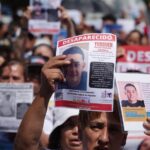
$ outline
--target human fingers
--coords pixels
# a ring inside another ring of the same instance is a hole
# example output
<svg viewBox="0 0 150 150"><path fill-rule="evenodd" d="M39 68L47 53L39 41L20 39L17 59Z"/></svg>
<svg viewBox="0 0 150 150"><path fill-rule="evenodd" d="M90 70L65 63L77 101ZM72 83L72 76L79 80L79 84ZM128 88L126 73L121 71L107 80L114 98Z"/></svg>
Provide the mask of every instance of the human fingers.
<svg viewBox="0 0 150 150"><path fill-rule="evenodd" d="M150 118L147 118L145 122L144 121L143 126L145 129L144 133L149 136L150 136Z"/></svg>
<svg viewBox="0 0 150 150"><path fill-rule="evenodd" d="M56 68L63 66L63 65L67 65L70 64L70 61L66 59L68 57L65 55L59 55L61 56L57 56L52 58L46 63L42 69L51 68L58 67Z"/></svg>
<svg viewBox="0 0 150 150"><path fill-rule="evenodd" d="M44 71L46 72L43 72L48 81L52 81L51 80L54 82L55 80L55 82L60 81L65 81L65 79L64 75L61 70L56 68L57 69L53 68L55 69L48 69Z"/></svg>
<svg viewBox="0 0 150 150"><path fill-rule="evenodd" d="M45 96L50 94L54 92L56 88L56 83L55 85L56 81L60 80L58 81L62 81L64 80L64 76L60 69L54 68L56 69L45 69L41 71L41 93L45 95Z"/></svg>

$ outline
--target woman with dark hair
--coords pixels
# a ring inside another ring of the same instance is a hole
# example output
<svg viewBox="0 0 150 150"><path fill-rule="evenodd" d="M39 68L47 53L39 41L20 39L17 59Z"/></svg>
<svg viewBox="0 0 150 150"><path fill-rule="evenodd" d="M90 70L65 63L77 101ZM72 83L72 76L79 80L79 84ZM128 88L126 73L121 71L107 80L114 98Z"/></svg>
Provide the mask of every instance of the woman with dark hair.
<svg viewBox="0 0 150 150"><path fill-rule="evenodd" d="M126 40L126 44L129 45L141 45L142 35L142 33L138 30L134 29L136 30L133 30L127 35Z"/></svg>

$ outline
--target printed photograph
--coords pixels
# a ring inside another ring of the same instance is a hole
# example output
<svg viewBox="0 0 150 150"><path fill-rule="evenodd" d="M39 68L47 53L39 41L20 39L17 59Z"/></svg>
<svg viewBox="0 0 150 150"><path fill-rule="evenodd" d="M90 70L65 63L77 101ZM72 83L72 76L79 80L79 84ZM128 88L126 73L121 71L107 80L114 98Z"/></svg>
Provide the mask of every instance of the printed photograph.
<svg viewBox="0 0 150 150"><path fill-rule="evenodd" d="M1 91L0 94L0 117L14 117L15 115L15 108L16 96L15 92L12 92L8 91L10 92Z"/></svg>
<svg viewBox="0 0 150 150"><path fill-rule="evenodd" d="M88 48L86 52L81 46L74 45L70 47L69 47L64 50L63 50L62 54L67 55L67 59L71 61L71 64L66 66L62 68L62 72L63 72L66 79L66 81L58 84L58 89L66 89L83 90L87 90L87 68L86 70L87 60L86 53L88 50Z"/></svg>
<svg viewBox="0 0 150 150"><path fill-rule="evenodd" d="M121 100L122 107L145 107L144 100L143 100L141 91L139 83L125 82L121 82L119 86L120 93L119 93Z"/></svg>

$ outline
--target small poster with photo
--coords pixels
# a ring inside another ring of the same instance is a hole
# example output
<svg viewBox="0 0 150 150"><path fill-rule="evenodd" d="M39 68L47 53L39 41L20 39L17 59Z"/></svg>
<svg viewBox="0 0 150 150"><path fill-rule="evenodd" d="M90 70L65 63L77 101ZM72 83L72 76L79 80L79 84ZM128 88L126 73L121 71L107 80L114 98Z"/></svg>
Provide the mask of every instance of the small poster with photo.
<svg viewBox="0 0 150 150"><path fill-rule="evenodd" d="M15 84L7 83L0 83L0 131L5 132L16 132L23 117L27 110L31 104L33 99L33 85L30 83L19 83Z"/></svg>
<svg viewBox="0 0 150 150"><path fill-rule="evenodd" d="M60 28L60 23L58 9L56 9L60 6L61 0L56 0L55 2L50 0L30 0L30 5L32 9L31 18L29 21L28 26L29 31L35 35L46 34L55 34L59 32Z"/></svg>
<svg viewBox="0 0 150 150"><path fill-rule="evenodd" d="M146 120L147 116L150 116L150 101L149 103L150 97L150 76L147 74L126 73L125 73L117 73L115 74L117 87L118 92L119 100L121 110L123 121L124 130L127 131L144 131L143 124L144 121Z"/></svg>
<svg viewBox="0 0 150 150"><path fill-rule="evenodd" d="M66 80L65 82L58 82L57 90L55 92L55 106L69 107L78 108L87 110L108 111L113 111L113 105L114 83L114 74L116 55L116 36L112 34L91 33L89 34L85 34L65 39L58 41L56 55L66 55L68 60L70 60L71 64L62 67L61 69L63 73Z"/></svg>

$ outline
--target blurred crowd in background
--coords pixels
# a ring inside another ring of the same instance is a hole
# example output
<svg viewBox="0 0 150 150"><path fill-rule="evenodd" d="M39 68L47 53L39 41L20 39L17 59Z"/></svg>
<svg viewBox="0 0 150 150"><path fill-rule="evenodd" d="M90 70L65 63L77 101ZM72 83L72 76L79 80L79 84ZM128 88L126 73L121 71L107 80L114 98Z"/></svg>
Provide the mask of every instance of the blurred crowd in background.
<svg viewBox="0 0 150 150"><path fill-rule="evenodd" d="M123 45L150 45L150 23L149 21L150 1L146 1L135 0L132 2L126 1L126 2L117 0L111 1L107 0L106 2L101 0L86 1L80 1L80 2L68 0L64 0L59 8L60 14L61 29L65 29L68 37L79 35L87 33L95 33L110 32L117 35L118 45L117 53L117 57L121 57L124 53L120 47ZM15 83L34 82L34 97L38 93L40 85L40 73L41 69L45 62L49 59L55 55L56 49L56 44L54 41L54 35L48 34L42 34L38 36L33 34L28 31L28 22L31 17L32 9L28 6L19 7L14 11L10 5L6 5L6 3L0 3L0 14L0 83ZM10 150L14 139L15 135L11 134L8 135L0 133L0 144L5 141Z"/></svg>

